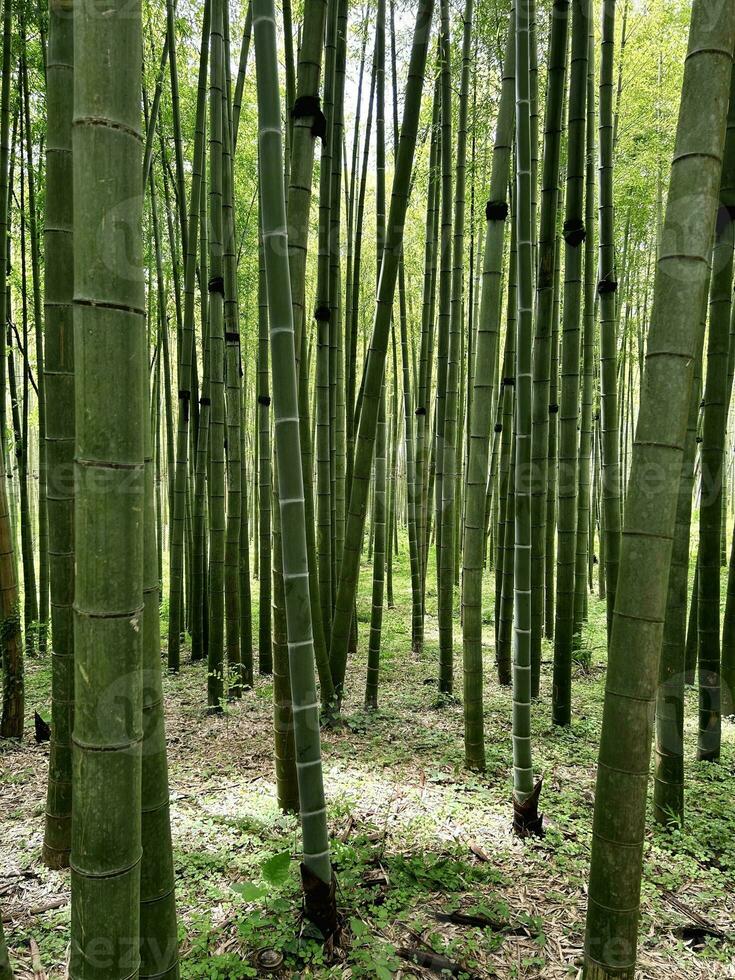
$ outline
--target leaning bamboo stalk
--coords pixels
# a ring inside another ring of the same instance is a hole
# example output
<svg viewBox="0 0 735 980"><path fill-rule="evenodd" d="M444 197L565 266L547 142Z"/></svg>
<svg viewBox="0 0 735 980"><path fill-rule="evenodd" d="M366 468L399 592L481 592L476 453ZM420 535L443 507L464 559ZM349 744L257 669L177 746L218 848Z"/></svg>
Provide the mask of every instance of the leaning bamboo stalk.
<svg viewBox="0 0 735 980"><path fill-rule="evenodd" d="M341 696L344 683L349 638L356 592L365 513L375 439L380 392L383 386L387 345L410 187L410 180L417 137L423 83L428 49L433 0L421 0L417 14L406 88L403 123L396 164L383 259L370 348L364 372L362 404L357 432L355 457L342 563L332 628L330 656L337 694Z"/></svg>
<svg viewBox="0 0 735 980"><path fill-rule="evenodd" d="M189 201L187 246L184 258L184 307L180 362L178 366L179 406L177 425L173 504L173 512L171 516L170 549L169 631L167 641L168 669L178 670L180 659L185 502L189 465L190 425L194 375L196 274L198 234L202 193L202 177L205 161L205 124L211 2L206 0L203 15L198 81L192 175ZM197 589L192 589L192 597L198 599Z"/></svg>
<svg viewBox="0 0 735 980"><path fill-rule="evenodd" d="M511 11L508 23L500 102L496 125L488 203L486 209L486 227L480 308L476 328L472 407L469 425L469 448L465 492L465 520L463 532L463 553L464 559L462 592L465 719L465 760L469 768L485 768L482 699L482 624L481 605L485 542L486 496L490 438L497 371L496 364L502 294L502 276L506 219L508 212L507 194L514 123L515 48L514 33L514 10Z"/></svg>
<svg viewBox="0 0 735 980"><path fill-rule="evenodd" d="M319 703L316 697L302 469L301 461L294 325L289 269L278 74L277 35L273 0L253 0L253 25L256 49L263 237L268 289L276 450L278 465L279 505L283 546L282 550L297 769L304 853L302 875L307 886L305 895L307 914L327 936L336 928L335 886L330 858L322 773L319 727Z"/></svg>
<svg viewBox="0 0 735 980"><path fill-rule="evenodd" d="M615 611L609 657L596 792L584 966L585 980L633 979L635 971L645 817L651 746L653 703L657 684L673 536L690 395L699 340L719 186L735 37L735 7L694 0L675 150L659 258L642 396L625 511ZM653 468L662 475L656 493L651 493L645 475Z"/></svg>
<svg viewBox="0 0 735 980"><path fill-rule="evenodd" d="M617 338L616 299L618 289L614 232L613 159L617 113L613 123L613 70L615 27L615 0L604 0L602 7L602 31L599 100L599 280L597 288L600 308L600 391L603 523L605 561L604 568L607 603L608 639L612 625L619 559L621 514L620 463L618 444L618 411L616 361ZM623 50L621 46L619 87L621 83ZM625 26L627 14L627 1L623 18Z"/></svg>
<svg viewBox="0 0 735 980"><path fill-rule="evenodd" d="M560 200L559 180L563 119L564 95L566 85L569 13L569 0L554 0L550 40L544 131L541 202L538 243L538 263L536 283L536 309L533 400L532 451L534 478L532 489L532 615L531 652L533 696L538 696L540 683L541 643L544 621L545 566L547 562L553 562L553 556L548 555L546 545L547 536L546 519L548 488L548 464L550 427L555 421L558 408L555 398L551 399L552 327L554 316L554 276L557 251L557 212Z"/></svg>

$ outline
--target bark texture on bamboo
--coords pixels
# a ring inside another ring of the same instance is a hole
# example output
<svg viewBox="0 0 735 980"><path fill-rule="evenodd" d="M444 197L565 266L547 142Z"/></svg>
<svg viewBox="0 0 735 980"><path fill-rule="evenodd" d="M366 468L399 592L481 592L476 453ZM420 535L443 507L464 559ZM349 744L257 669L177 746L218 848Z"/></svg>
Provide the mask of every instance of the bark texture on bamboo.
<svg viewBox="0 0 735 980"><path fill-rule="evenodd" d="M142 653L143 621L144 434L148 416L146 393L147 370L142 240L142 146L140 92L141 8L107 3L100 7L78 6L74 19L75 72L74 77L74 302L76 434L75 447L76 488L75 709L73 740L73 808L71 866L71 977L78 980L104 977L122 980L138 974L141 837ZM104 943L104 966L100 966L100 942ZM100 215L117 216L100 226Z"/></svg>
<svg viewBox="0 0 735 980"><path fill-rule="evenodd" d="M613 72L615 25L615 0L602 0L602 30L599 99L599 280L597 288L600 312L600 392L602 488L605 590L607 599L608 640L611 634L619 561L621 512L620 491L620 466L618 442L617 353L617 336L616 297L618 289L614 234L613 159L614 137L613 110Z"/></svg>
<svg viewBox="0 0 735 980"><path fill-rule="evenodd" d="M208 646L208 709L213 712L221 712L224 693L224 575L226 522L225 513L225 427L224 360L225 356L224 313L225 284L223 263L222 162L223 152L224 32L222 0L212 0L210 35L209 140L209 372L210 419L209 424L209 617Z"/></svg>
<svg viewBox="0 0 735 980"><path fill-rule="evenodd" d="M485 769L482 684L482 580L483 576L490 432L493 418L497 372L497 353L502 297L502 268L508 209L507 194L514 123L515 15L512 9L508 21L500 103L496 127L488 203L486 207L486 227L480 308L476 328L472 410L469 426L469 442L465 489L465 511L463 541L463 575L462 582L465 758L468 768Z"/></svg>
<svg viewBox="0 0 735 980"><path fill-rule="evenodd" d="M584 969L586 980L634 977L637 941L645 816L653 717L676 510L689 405L719 189L735 35L735 8L728 4L715 6L694 0L674 158L656 278L653 312L621 545L621 557L607 679L595 803ZM652 469L661 474L657 493L651 493L644 474Z"/></svg>
<svg viewBox="0 0 735 980"><path fill-rule="evenodd" d="M327 935L337 925L321 761L319 710L314 671L314 648L311 624L305 511L301 460L293 311L289 272L278 69L276 21L272 0L253 0L253 26L256 52L260 158L263 241L267 273L276 451L278 466L279 506L291 684L294 719L294 731L304 853L303 864L312 879L319 879L320 887L305 891L306 912ZM325 901L323 891L330 890Z"/></svg>
<svg viewBox="0 0 735 980"><path fill-rule="evenodd" d="M727 424L729 339L732 296L735 199L735 71L730 92L730 103L713 252L710 292L710 309L704 389L701 455L701 490L699 520L698 582L699 716L698 759L715 762L719 757L721 736L720 650L720 543L723 513L724 450Z"/></svg>
<svg viewBox="0 0 735 980"><path fill-rule="evenodd" d="M656 706L656 726L654 804L654 817L663 826L684 822L684 710L687 597L697 424L701 391L702 353L700 342L695 368L678 498L663 638Z"/></svg>
<svg viewBox="0 0 735 980"><path fill-rule="evenodd" d="M197 91L195 133L188 215L188 230L184 255L184 306L178 377L178 410L173 500L173 510L171 516L169 618L167 652L169 668L175 671L179 669L182 610L185 508L189 460L190 422L193 412L194 382L196 267L203 173L206 156L204 140L207 89L206 84L209 59L209 38L211 2L207 0L204 5ZM192 590L192 598L196 597L196 590Z"/></svg>
<svg viewBox="0 0 735 980"><path fill-rule="evenodd" d="M571 720L571 680L574 627L574 600L577 521L578 442L580 327L585 228L584 213L585 142L590 5L589 0L572 0L572 30L568 119L568 150L564 234L564 297L562 331L561 390L559 421L556 621L554 629L553 718L555 724L568 725Z"/></svg>
<svg viewBox="0 0 735 980"><path fill-rule="evenodd" d="M73 22L71 5L51 4L49 8L47 91L49 106L47 129L45 247L45 310L47 438L47 502L49 518L49 563L51 599L52 699L51 744L43 857L49 867L67 867L71 842L71 735L73 723L73 630L74 562L73 483L70 478L74 456L73 265L72 170L73 52Z"/></svg>
<svg viewBox="0 0 735 980"><path fill-rule="evenodd" d="M595 131L595 63L593 26L591 17L588 54L587 109L585 184L585 228L582 318L583 325L581 351L581 398L579 422L577 521L575 556L575 579L573 609L573 626L575 642L579 642L583 625L587 617L588 577L588 562L590 546L591 468L592 425L596 311L595 304L596 278L595 229L595 186L596 166Z"/></svg>
<svg viewBox="0 0 735 980"><path fill-rule="evenodd" d="M533 318L534 274L533 266L532 163L530 100L531 33L530 28L531 0L517 0L515 40L516 49L516 206L518 262L517 291L517 335L515 369L516 415L514 449L514 496L515 502L513 658L513 715L512 724L514 827L517 833L540 832L538 805L541 783L534 784L531 735L531 516L532 455L531 451Z"/></svg>
<svg viewBox="0 0 735 980"><path fill-rule="evenodd" d="M552 328L554 312L554 276L557 247L557 212L559 204L559 180L564 98L566 81L569 14L569 0L556 0L553 6L548 65L549 78L546 97L541 199L538 244L538 264L536 280L536 313L533 367L532 452L533 474L531 507L532 511L531 684L533 696L538 696L540 683L541 643L544 621L545 564L554 562L546 548L547 530L546 525L550 423L559 407L550 399L552 360Z"/></svg>
<svg viewBox="0 0 735 980"><path fill-rule="evenodd" d="M453 123L451 61L450 14L448 0L441 0L440 47L441 71L441 218L439 264L439 303L437 324L438 344L435 437L435 531L437 578L439 649L439 688L442 693L452 694L453 686L453 549L454 443L456 424L457 369L456 362L458 338L452 324L453 251L452 247L453 215Z"/></svg>
<svg viewBox="0 0 735 980"><path fill-rule="evenodd" d="M0 573L0 627L3 642L2 709L0 720L0 738L22 739L25 711L23 651L15 557L13 545L13 535L7 496L7 483L4 461L0 462Z"/></svg>
<svg viewBox="0 0 735 980"><path fill-rule="evenodd" d="M154 481L153 441L149 413L146 412L144 471L143 593L142 707L141 838L142 852L140 878L140 977L152 980L179 980L178 941L170 815L167 754L161 662L160 613L160 589L158 575Z"/></svg>

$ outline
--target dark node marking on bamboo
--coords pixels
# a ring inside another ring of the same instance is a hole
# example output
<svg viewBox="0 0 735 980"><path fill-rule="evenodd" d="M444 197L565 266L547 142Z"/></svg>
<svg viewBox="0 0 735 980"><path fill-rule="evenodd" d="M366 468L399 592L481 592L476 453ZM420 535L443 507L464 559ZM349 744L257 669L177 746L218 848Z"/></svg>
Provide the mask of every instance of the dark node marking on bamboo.
<svg viewBox="0 0 735 980"><path fill-rule="evenodd" d="M340 926L336 903L336 877L332 874L331 880L328 884L311 871L305 864L301 863L300 867L304 900L304 913L306 918L320 930L326 940L340 932Z"/></svg>
<svg viewBox="0 0 735 980"><path fill-rule="evenodd" d="M498 434L502 433L503 429L503 427L502 423L496 423L494 427L494 432Z"/></svg>
<svg viewBox="0 0 735 980"><path fill-rule="evenodd" d="M329 307L325 306L318 306L314 312L314 319L319 322L329 322L331 319L331 311Z"/></svg>
<svg viewBox="0 0 735 980"><path fill-rule="evenodd" d="M291 113L293 119L306 118L313 118L313 122L311 128L311 133L314 138L324 139L327 131L327 120L321 108L321 101L319 96L305 95L297 98Z"/></svg>
<svg viewBox="0 0 735 980"><path fill-rule="evenodd" d="M208 397L204 397L200 398L200 406L211 406L211 399Z"/></svg>
<svg viewBox="0 0 735 980"><path fill-rule="evenodd" d="M565 241L570 247L576 247L580 245L585 241L586 235L586 229L583 221L577 218L565 220L563 232Z"/></svg>
<svg viewBox="0 0 735 980"><path fill-rule="evenodd" d="M271 400L270 396L266 395L258 395L257 400L258 404L264 407L269 407L271 404Z"/></svg>
<svg viewBox="0 0 735 980"><path fill-rule="evenodd" d="M618 288L618 284L617 280L602 279L598 282L597 291L599 295L615 293Z"/></svg>
<svg viewBox="0 0 735 980"><path fill-rule="evenodd" d="M503 221L507 218L509 211L508 203L504 201L488 201L485 208L486 218L489 221Z"/></svg>
<svg viewBox="0 0 735 980"><path fill-rule="evenodd" d="M513 375L508 377L504 377L502 381L502 385L504 386L515 387L515 378Z"/></svg>
<svg viewBox="0 0 735 980"><path fill-rule="evenodd" d="M191 395L190 391L182 389L178 391L178 396L182 403L183 417L188 424L190 411L190 403Z"/></svg>
<svg viewBox="0 0 735 980"><path fill-rule="evenodd" d="M240 337L239 332L225 332L225 339L226 343L240 344Z"/></svg>
<svg viewBox="0 0 735 980"><path fill-rule="evenodd" d="M559 403L549 403L548 410L549 414L559 414Z"/></svg>
<svg viewBox="0 0 735 980"><path fill-rule="evenodd" d="M522 803L514 798L513 803L514 814L513 821L513 830L518 837L527 837L531 836L544 837L543 822L543 815L538 813L539 799L543 781L539 779L535 785L531 795Z"/></svg>
<svg viewBox="0 0 735 980"><path fill-rule="evenodd" d="M424 407L420 407L415 410L415 415L419 417L424 416L426 416L427 412L426 408Z"/></svg>
<svg viewBox="0 0 735 980"><path fill-rule="evenodd" d="M701 444L703 441L703 437L701 436L697 436L696 438L696 442L697 444Z"/></svg>
<svg viewBox="0 0 735 980"><path fill-rule="evenodd" d="M219 293L224 299L224 278L221 276L211 276L208 281L208 291L210 294Z"/></svg>

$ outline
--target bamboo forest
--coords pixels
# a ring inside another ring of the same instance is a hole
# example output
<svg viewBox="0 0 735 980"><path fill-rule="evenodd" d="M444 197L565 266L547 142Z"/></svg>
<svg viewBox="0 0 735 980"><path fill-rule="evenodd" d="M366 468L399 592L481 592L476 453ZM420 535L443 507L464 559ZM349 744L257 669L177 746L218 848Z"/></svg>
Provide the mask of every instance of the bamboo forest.
<svg viewBox="0 0 735 980"><path fill-rule="evenodd" d="M735 0L0 0L0 325L0 980L235 980L246 977L509 980L703 980L735 977L735 25Z"/></svg>

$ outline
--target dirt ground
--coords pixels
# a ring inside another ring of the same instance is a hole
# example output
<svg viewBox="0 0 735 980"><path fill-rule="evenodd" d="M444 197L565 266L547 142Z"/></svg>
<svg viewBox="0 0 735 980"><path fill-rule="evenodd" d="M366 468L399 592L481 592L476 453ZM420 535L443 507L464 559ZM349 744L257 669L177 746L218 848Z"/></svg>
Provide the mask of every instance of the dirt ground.
<svg viewBox="0 0 735 980"><path fill-rule="evenodd" d="M272 685L266 677L217 718L204 713L206 668L186 663L179 677L165 677L172 816L183 977L231 978L267 975L254 964L264 946L283 956L282 977L400 977L437 975L404 959L407 947L443 955L463 968L462 977L548 979L580 976L596 755L604 683L602 607L592 599L583 652L592 662L575 668L574 723L567 731L554 730L550 721L550 665L545 663L542 698L534 710L535 765L544 778L542 805L547 819L544 839L521 842L510 832L510 693L495 680L489 624L486 677L487 772L481 776L464 771L460 699L438 700L436 622L428 617L425 654L411 653L408 575L396 579L396 608L386 611L379 712L364 712L365 657L361 651L350 666L343 726L324 732L323 748L333 850L345 930L341 949L322 951L302 931L296 860L275 875L278 855L299 853L298 822L276 806L272 756ZM703 767L693 762L696 737L696 694L689 692L687 714L687 820L683 829L649 829L646 845L639 977L652 980L735 977L735 808L731 805L735 763L733 724L725 722L721 764ZM46 664L28 664L28 733L23 745L0 744L0 903L13 965L19 980L65 977L68 952L69 902L68 873L47 871L40 862L48 746L34 744L31 718L36 707L48 717L49 671ZM458 911L491 921L485 926L439 921ZM456 624L455 684L461 694L461 630ZM363 641L367 636L368 599L363 595L358 610Z"/></svg>

